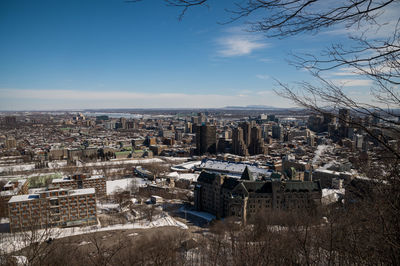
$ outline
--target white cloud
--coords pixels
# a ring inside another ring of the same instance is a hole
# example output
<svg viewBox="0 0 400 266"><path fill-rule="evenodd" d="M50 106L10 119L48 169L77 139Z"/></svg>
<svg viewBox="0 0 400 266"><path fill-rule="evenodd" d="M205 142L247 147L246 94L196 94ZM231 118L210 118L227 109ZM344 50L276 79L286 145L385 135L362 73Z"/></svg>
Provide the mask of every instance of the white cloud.
<svg viewBox="0 0 400 266"><path fill-rule="evenodd" d="M263 74L259 74L255 76L259 79L266 80L270 78L269 75Z"/></svg>
<svg viewBox="0 0 400 266"><path fill-rule="evenodd" d="M336 72L332 72L331 75L336 76L359 76L360 74L358 70L354 68L348 67L344 67L346 68L341 68Z"/></svg>
<svg viewBox="0 0 400 266"><path fill-rule="evenodd" d="M260 41L260 39L254 36L248 35L241 34L243 35L233 35L221 38L217 40L218 45L219 43L220 48L218 51L219 56L226 57L231 57L247 55L251 54L253 51L261 49L267 47L266 43Z"/></svg>
<svg viewBox="0 0 400 266"><path fill-rule="evenodd" d="M264 91L259 91L255 94L262 96L270 95L274 95L275 92L274 91L266 90Z"/></svg>
<svg viewBox="0 0 400 266"><path fill-rule="evenodd" d="M366 86L371 86L373 82L371 81L373 80L361 79L333 79L329 81L333 82L335 85L340 86L347 87Z"/></svg>

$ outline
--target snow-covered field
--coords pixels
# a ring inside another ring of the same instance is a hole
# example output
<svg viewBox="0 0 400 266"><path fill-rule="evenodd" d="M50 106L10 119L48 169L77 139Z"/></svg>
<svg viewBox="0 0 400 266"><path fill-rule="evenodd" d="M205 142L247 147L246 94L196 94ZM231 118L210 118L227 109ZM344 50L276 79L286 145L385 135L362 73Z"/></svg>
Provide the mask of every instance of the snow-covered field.
<svg viewBox="0 0 400 266"><path fill-rule="evenodd" d="M133 182L136 182L136 184L139 188L139 186L143 186L149 183L149 181L145 180L144 180L141 178L123 178L125 179L121 179L109 181L106 182L107 195L111 195L118 190L129 190L130 187Z"/></svg>
<svg viewBox="0 0 400 266"><path fill-rule="evenodd" d="M169 157L163 156L165 157L161 157L166 161L173 162L184 162L189 160L191 158L189 157Z"/></svg>
<svg viewBox="0 0 400 266"><path fill-rule="evenodd" d="M120 224L103 227L99 225L85 227L57 228L51 229L50 233L47 237L56 238L61 238L78 235L92 233L97 232L117 230L140 229L146 229L158 227L169 226L175 226L184 229L188 229L187 225L176 220L167 214L164 213L154 218L152 222L146 221L139 221L134 223ZM30 244L23 240L28 238L24 235L27 233L16 233L14 234L6 233L1 236L0 242L0 252L8 253L19 250L25 247ZM43 234L44 232L42 229L37 232Z"/></svg>
<svg viewBox="0 0 400 266"><path fill-rule="evenodd" d="M29 163L27 164L14 164L12 165L0 166L0 173L7 172L29 171L36 169L35 168L35 164L33 163ZM48 167L49 165L49 169L53 169L66 166L67 165L67 161L63 160L65 161L57 161L49 162Z"/></svg>
<svg viewBox="0 0 400 266"><path fill-rule="evenodd" d="M35 164L19 164L17 165L1 166L0 169L0 173L7 172L25 171L29 171L35 169Z"/></svg>
<svg viewBox="0 0 400 266"><path fill-rule="evenodd" d="M78 166L106 166L117 165L136 164L140 164L159 163L163 163L164 161L158 158L153 158L149 159L131 159L119 160L115 160L100 162L86 163Z"/></svg>
<svg viewBox="0 0 400 266"><path fill-rule="evenodd" d="M157 158L152 158L150 159L123 159L125 160L118 159L107 161L87 163L79 163L78 167L101 166L122 166L131 164L135 165L138 164L161 163L165 162L161 159ZM26 164L17 164L0 166L0 173L7 173L23 171L30 171L35 169L35 164L31 163ZM52 162L49 162L49 169L55 169L67 166L67 161L56 161Z"/></svg>

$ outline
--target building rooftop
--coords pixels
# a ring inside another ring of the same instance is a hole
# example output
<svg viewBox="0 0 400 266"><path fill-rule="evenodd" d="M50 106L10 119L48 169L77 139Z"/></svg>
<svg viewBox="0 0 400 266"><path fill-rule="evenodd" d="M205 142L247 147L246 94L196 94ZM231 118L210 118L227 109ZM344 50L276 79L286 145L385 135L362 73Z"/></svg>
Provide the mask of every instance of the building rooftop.
<svg viewBox="0 0 400 266"><path fill-rule="evenodd" d="M0 192L0 196L5 196L14 195L18 193L22 188L22 186L24 186L26 182L29 182L25 179L22 179L18 180L11 180L6 183L3 188L3 191Z"/></svg>
<svg viewBox="0 0 400 266"><path fill-rule="evenodd" d="M271 172L267 169L261 168L256 164L237 162L224 161L216 160L211 160L207 159L202 161L199 167L200 168L208 171L225 172L238 175L238 177L240 177L244 171L246 167L247 167L250 172L255 175L258 176L258 175L267 176L267 177L271 175Z"/></svg>
<svg viewBox="0 0 400 266"><path fill-rule="evenodd" d="M48 190L34 194L18 195L11 197L11 198L8 202L8 203L19 202L34 200L40 198L40 194L51 192L60 191L66 191L69 193L66 195L59 195L58 197L66 196L75 196L80 195L95 194L95 188L87 188L85 189L65 190L66 189L54 190ZM58 196L50 196L53 198L58 198L56 197Z"/></svg>

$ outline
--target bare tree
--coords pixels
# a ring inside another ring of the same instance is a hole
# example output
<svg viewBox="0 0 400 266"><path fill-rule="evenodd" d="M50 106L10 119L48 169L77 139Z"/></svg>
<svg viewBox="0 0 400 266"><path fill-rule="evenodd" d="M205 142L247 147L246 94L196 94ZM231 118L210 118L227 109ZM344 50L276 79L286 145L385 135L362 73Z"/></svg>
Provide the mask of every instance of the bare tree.
<svg viewBox="0 0 400 266"><path fill-rule="evenodd" d="M118 203L120 210L121 212L122 210L122 208L130 198L130 192L128 191L122 190L118 190L114 192L113 196L114 200Z"/></svg>
<svg viewBox="0 0 400 266"><path fill-rule="evenodd" d="M86 239L89 244L94 247L94 251L88 254L88 257L91 264L96 265L112 265L112 260L126 248L128 247L129 243L125 237L119 237L118 240L111 245L103 239L100 234L93 233L86 235Z"/></svg>

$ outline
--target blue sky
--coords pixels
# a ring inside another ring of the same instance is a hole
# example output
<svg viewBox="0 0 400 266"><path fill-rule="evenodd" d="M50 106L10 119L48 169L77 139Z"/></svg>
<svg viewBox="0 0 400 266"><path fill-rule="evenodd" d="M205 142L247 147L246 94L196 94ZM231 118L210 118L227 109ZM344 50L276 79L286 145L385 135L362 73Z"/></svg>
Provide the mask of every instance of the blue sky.
<svg viewBox="0 0 400 266"><path fill-rule="evenodd" d="M261 34L251 34L243 31L245 21L223 25L219 24L230 17L223 9L230 6L233 1L212 1L210 8L202 7L190 9L182 21L178 20L180 9L166 6L160 1L145 1L138 3L128 3L118 0L55 1L27 0L1 0L0 8L0 110L40 110L98 108L184 108L223 107L229 105L249 105L292 106L289 102L275 95L272 90L275 86L274 78L286 82L309 80L306 72L287 65L288 53L308 52L317 53L331 42L345 40L345 33L338 31L327 32L316 35L303 35L280 40L267 38ZM344 72L333 75L338 82L342 81L359 92L371 85L369 81Z"/></svg>

